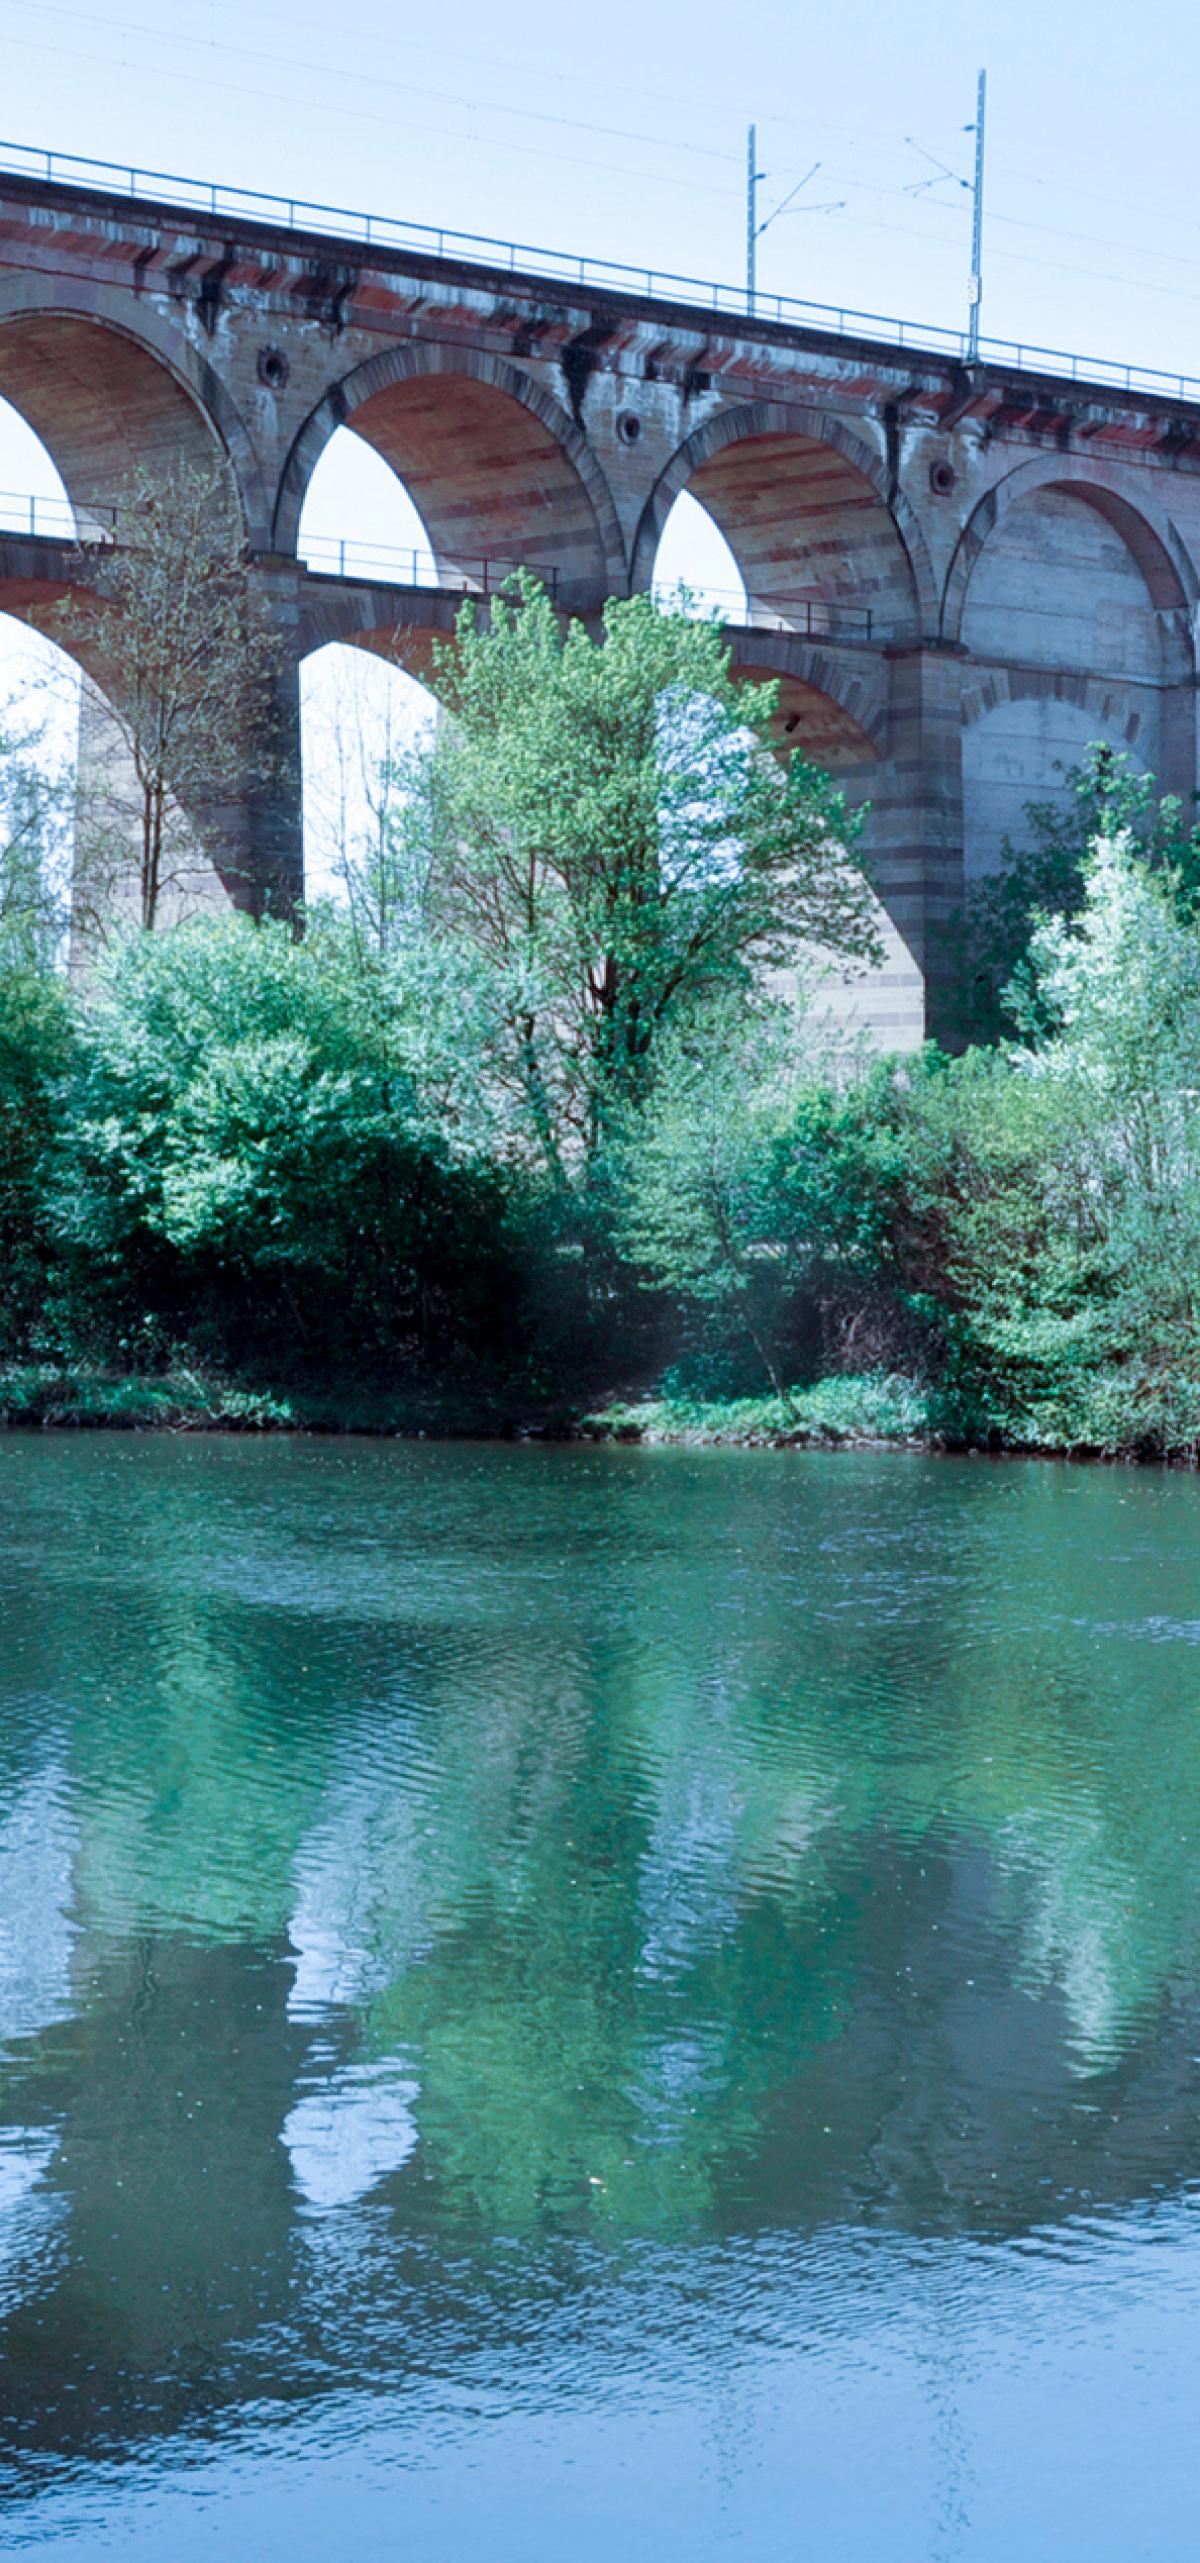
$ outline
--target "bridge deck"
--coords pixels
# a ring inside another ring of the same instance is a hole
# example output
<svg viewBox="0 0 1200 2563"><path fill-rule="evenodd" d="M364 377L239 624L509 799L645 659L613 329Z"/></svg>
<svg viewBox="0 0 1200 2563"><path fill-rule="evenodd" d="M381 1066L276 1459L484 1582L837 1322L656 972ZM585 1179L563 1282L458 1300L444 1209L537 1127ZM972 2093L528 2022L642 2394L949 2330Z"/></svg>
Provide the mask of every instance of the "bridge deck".
<svg viewBox="0 0 1200 2563"><path fill-rule="evenodd" d="M325 204L0 139L0 175L58 204L65 198L118 200L145 218L191 216L247 237L287 235L295 246L343 252L348 243L368 251L371 263L437 263L456 273L471 267L490 280L499 272L529 288L574 291L685 310L695 319L748 322L757 335L766 327L805 337L821 336L962 366L969 361L1010 374L1200 407L1200 376L985 335L975 357L965 333L952 327L760 291L751 297L743 286Z"/></svg>

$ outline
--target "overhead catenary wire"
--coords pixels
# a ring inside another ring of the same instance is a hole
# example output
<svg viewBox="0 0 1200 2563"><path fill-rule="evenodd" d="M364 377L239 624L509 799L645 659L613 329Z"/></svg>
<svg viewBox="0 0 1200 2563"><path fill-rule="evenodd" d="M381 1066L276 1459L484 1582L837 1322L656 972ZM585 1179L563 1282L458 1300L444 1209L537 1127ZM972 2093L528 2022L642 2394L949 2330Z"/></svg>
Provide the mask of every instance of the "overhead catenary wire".
<svg viewBox="0 0 1200 2563"><path fill-rule="evenodd" d="M344 63L308 61L291 52L287 61L290 72L309 72L323 80L335 78L375 91L394 91L416 99L462 106L474 112L486 113L588 133L604 138L644 143L736 166L737 155L728 150L699 144L687 138L610 125L553 110L539 109L438 87L430 88L388 77L375 68L360 70ZM68 5L68 0L7 0L7 5L23 8L39 22L48 17L64 18L105 31L116 31L233 55L240 60L276 64L277 56L269 50L183 32L167 39L145 21L89 11Z"/></svg>
<svg viewBox="0 0 1200 2563"><path fill-rule="evenodd" d="M344 63L306 62L292 54L291 68L320 78L341 80L376 91L382 88L459 107L467 114L536 122L556 128L593 134L599 138L633 142L735 168L739 155L725 148L701 144L694 139L614 125L447 89L426 90L408 82L392 82L375 70L361 72ZM139 19L124 19L69 5L69 0L4 0L4 4L42 21L50 15L109 30L149 36L174 46L181 42L212 52L226 53L240 59L276 62L276 54L185 30L160 30ZM490 149L509 151L520 148L522 155L608 174L637 174L641 183L668 186L718 198L737 192L654 167L632 171L614 169L612 163L547 151L527 142L517 146L494 134L488 138ZM165 65L140 64L142 74L160 80L217 87L226 94L258 98L267 96L286 104L305 105L311 102L272 89L268 92L224 80L204 82L204 76ZM1200 274L1200 259L1189 259L1179 251L1163 250L1157 241L1143 248L1134 243L1101 239L1095 243L1132 262L1167 264ZM431 127L426 118L404 120L336 102L326 102L333 113L373 123L405 124L441 139L462 140L464 134L451 127ZM830 182L847 186L860 195L890 196L915 195L910 185L886 182L853 170L830 170ZM1087 240L1095 237L1058 225L1042 223L990 208L988 228L1026 229L1048 238ZM60 58L106 63L112 58L26 37L8 36L8 43L23 51L48 52ZM239 11L239 19L295 24L289 12L253 7ZM1109 270L1076 268L1061 270L1092 281L1122 283L1127 280ZM850 227L868 227L866 217L856 215L844 200L819 210L844 217ZM526 67L490 57L471 56L476 66L492 65L526 76ZM932 154L925 154L938 171L968 189L970 184ZM774 114L761 120L777 127L792 127L799 121ZM924 195L925 208L951 212L934 194ZM1035 174L1020 173L1024 183L1045 187L1049 182ZM1054 263L1025 257L1021 263L1048 271ZM692 100L692 107L715 114L727 111ZM1063 186L1062 192L1091 200L1090 192ZM624 94L659 98L660 94L625 88ZM1149 219L1160 219L1153 209L1128 206L1128 211L1144 211ZM795 175L793 169L784 166L775 173L782 180ZM446 49L422 45L416 50L444 55ZM925 236L911 229L901 236L918 239ZM893 236L900 236L894 224L883 227ZM1021 253L1008 252L1007 261L1012 264ZM995 164L998 173L1006 173L1006 163ZM875 137L895 143L898 135ZM546 75L564 81L566 75ZM933 189L937 179L924 182Z"/></svg>
<svg viewBox="0 0 1200 2563"><path fill-rule="evenodd" d="M1168 263L1177 276L1200 275L1200 260L1189 259L1181 252L1101 239L1095 245L1110 251L1121 263L1098 270L994 243L991 256L1006 267L1119 287L1176 303L1196 299L1182 284L1164 284L1160 271ZM737 192L684 170L665 170L661 165L633 167L603 158L584 158L576 151L558 153L531 139L514 140L492 132L486 137L489 151L619 178L636 177L639 184L721 201ZM546 128L595 133L600 138L635 146L675 149L703 159L715 170L725 163L734 168L737 155L679 138L513 106L501 101L481 101L441 90L435 94L470 118L477 115L500 119L528 114ZM198 83L226 95L307 107L312 99L213 77L178 66L143 64L139 67L148 78L193 87ZM469 137L460 126L431 125L426 115L408 117L338 100L325 100L325 112L391 129L406 128L460 143ZM875 230L892 239L907 238L933 249L931 231L887 221L874 221L845 199L820 210L829 214L836 230ZM1088 240L1092 235L990 209L989 225L1046 239ZM847 186L855 197L882 202L911 191L856 172L829 172L832 182ZM98 20L94 12L69 6L67 0L38 0L38 19L52 13L79 23L137 28L145 21ZM11 35L7 43L19 49L111 66L112 57ZM251 59L265 58L255 50L226 45L221 38L196 39L215 51L249 53ZM921 204L954 219L953 209L927 194ZM315 78L336 75L339 66L313 63L310 67ZM244 13L249 17L281 19L284 13L250 8ZM0 7L27 11L32 0L0 0ZM795 120L772 116L765 121L780 129L791 126ZM828 298L837 304L846 298L836 287ZM781 167L775 173L781 182L794 173ZM1153 265L1153 275L1128 273ZM398 94L409 84L396 83Z"/></svg>
<svg viewBox="0 0 1200 2563"><path fill-rule="evenodd" d="M288 68L378 91L382 88L463 108L467 112L546 124L609 139L628 141L705 159L735 170L742 156L727 146L703 144L691 137L605 123L598 120L446 88L427 89L412 83L391 80L376 67L360 70L344 61L306 61L292 52ZM70 0L3 0L3 5L20 10L40 22L49 17L64 18L99 29L147 36L173 47L181 43L203 50L274 64L279 57L273 52L186 29L158 29L143 19L125 18L72 5ZM1142 250L1134 244L1101 239L1054 224L1035 223L1028 218L988 208L989 229L998 225L1036 230L1044 236L1088 241L1132 256L1200 269L1200 261L1160 247L1157 240ZM915 196L919 191L901 180L892 184L854 170L831 169L818 162L808 167L824 166L830 183L846 185L864 194ZM995 173L1044 189L1053 185L1058 191L1082 201L1097 201L1115 209L1118 201L1033 172L1016 171L1009 163L994 162ZM619 93L728 118L728 105L685 99L620 83ZM293 12L252 6L244 8L238 2L238 23L250 20L296 27ZM445 48L387 34L377 40L395 50L412 50L458 61L464 57ZM939 174L970 192L971 182L910 137L905 138ZM472 54L469 58L473 68L497 68L528 80L529 67L500 57ZM770 112L756 119L756 125L811 131L811 122ZM1161 221L1161 208L1124 203L1124 211L1144 214L1148 220ZM855 127L852 138L896 143L898 134L868 133ZM155 76L186 79L192 76L159 66L141 66ZM542 66L537 76L564 86L571 86L568 75L552 73ZM35 45L32 39L10 38L24 49L60 52L59 46ZM794 167L783 165L773 173L782 181L798 176ZM736 192L713 187L700 190L716 195ZM937 177L922 182L922 188L933 189L938 184ZM260 96L268 93L242 89L235 94ZM608 164L591 162L577 164L602 170ZM696 186L697 182L674 178L670 183ZM927 205L938 206L940 201L932 194L925 199ZM849 131L829 124L822 119L826 131ZM844 210L840 205L820 208L823 212ZM767 220L772 222L784 208L779 206ZM218 0L218 6L232 5L232 0ZM338 113L359 112L339 107ZM559 155L533 154L551 159Z"/></svg>

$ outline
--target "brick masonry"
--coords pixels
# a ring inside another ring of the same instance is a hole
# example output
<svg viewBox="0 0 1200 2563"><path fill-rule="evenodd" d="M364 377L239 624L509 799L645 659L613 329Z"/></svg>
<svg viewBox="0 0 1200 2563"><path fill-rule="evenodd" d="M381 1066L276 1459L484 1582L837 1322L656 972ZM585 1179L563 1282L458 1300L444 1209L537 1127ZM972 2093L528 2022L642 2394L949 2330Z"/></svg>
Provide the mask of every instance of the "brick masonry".
<svg viewBox="0 0 1200 2563"><path fill-rule="evenodd" d="M485 561L522 559L554 574L563 606L593 616L607 597L647 588L669 507L686 487L711 511L740 563L752 619L727 635L744 672L780 681L780 729L872 805L866 829L888 923L885 969L836 1001L884 1042L910 1044L937 1022L944 975L939 939L970 875L995 863L1028 798L1052 797L1089 740L1108 737L1186 797L1197 789L1195 609L1200 588L1200 406L819 332L257 224L243 225L32 180L0 179L0 389L45 441L85 529L134 463L224 452L235 475L262 594L289 644L283 730L298 742L298 665L330 639L380 651L402 634L417 662ZM427 527L445 592L315 576L296 559L301 512L314 466L338 426L364 436L401 475ZM254 899L289 902L303 891L298 746L269 802L245 813ZM0 609L38 619L72 574L69 551L46 540L0 536Z"/></svg>

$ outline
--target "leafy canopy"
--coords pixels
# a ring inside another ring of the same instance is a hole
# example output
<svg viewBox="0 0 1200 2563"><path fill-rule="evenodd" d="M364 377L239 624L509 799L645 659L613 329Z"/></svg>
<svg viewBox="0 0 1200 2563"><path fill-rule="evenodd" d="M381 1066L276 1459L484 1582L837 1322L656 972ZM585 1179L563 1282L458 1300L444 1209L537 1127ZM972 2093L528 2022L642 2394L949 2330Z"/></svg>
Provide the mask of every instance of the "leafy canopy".
<svg viewBox="0 0 1200 2563"><path fill-rule="evenodd" d="M609 603L598 630L561 619L538 582L522 575L513 601L495 603L486 627L465 607L452 642L436 649L432 681L445 714L431 743L413 755L389 852L407 888L391 905L415 934L470 956L490 1024L485 1070L503 1110L560 1183L577 1182L602 1148L612 1112L646 1090L655 1049L668 1027L792 964L808 942L853 959L875 954L874 906L842 795L796 756L784 766L770 744L778 687L738 683L719 630L640 597Z"/></svg>

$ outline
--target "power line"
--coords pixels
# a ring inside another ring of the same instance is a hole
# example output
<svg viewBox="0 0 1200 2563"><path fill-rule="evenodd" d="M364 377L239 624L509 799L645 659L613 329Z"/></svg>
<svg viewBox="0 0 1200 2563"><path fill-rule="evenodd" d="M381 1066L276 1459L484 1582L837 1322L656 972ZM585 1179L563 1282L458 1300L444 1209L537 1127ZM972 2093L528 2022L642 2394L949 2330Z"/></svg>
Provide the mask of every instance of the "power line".
<svg viewBox="0 0 1200 2563"><path fill-rule="evenodd" d="M487 147L574 168L591 168L607 176L636 175L639 181L729 198L737 191L712 186L659 169L623 171L611 162L583 160L577 153L554 153L530 143L491 136ZM245 97L257 103L309 107L313 100L275 89L266 90L189 70L174 71L166 67L144 64L138 66L144 78L210 88L225 97ZM325 100L322 112L360 122L386 126L390 130L414 130L431 137L461 142L471 138L463 129L436 127L423 118L374 113L368 109ZM4 42L11 48L53 55L56 60L72 60L112 69L112 57L30 38L7 36ZM481 104L465 100L460 102L470 113L494 112Z"/></svg>
<svg viewBox="0 0 1200 2563"><path fill-rule="evenodd" d="M481 99L464 92L423 88L415 84L391 80L375 72L357 72L341 64L301 60L292 56L292 67L321 78L333 78L373 88L391 88L402 94L463 107L467 112L522 119L619 140L626 140L716 161L733 168L737 157L734 153L669 135L612 125L551 111L522 107L494 99ZM9 0L9 5L35 12L40 20L49 15L69 18L81 24L152 37L165 43L184 42L211 52L226 53L244 60L275 62L275 55L256 48L226 42L218 38L168 32L141 20L117 19L67 5L65 0ZM1037 231L1047 237L1094 241L1095 235L1079 233L1061 225L1039 224L1027 218L993 211L990 216L991 223ZM1118 251L1128 256L1192 267L1197 263L1155 246L1142 249L1125 243L1102 239L1094 244ZM920 192L901 183L890 186L853 172L833 173L859 192L889 195ZM291 13L258 7L242 13L262 22L295 24ZM472 56L474 66L509 70L527 77L525 67L496 57ZM413 43L412 39L381 38L395 49L404 48L446 57L450 49ZM913 144L941 175L969 189L971 184L919 145ZM1060 186L1060 192L1083 200L1112 202L1089 191ZM660 99L663 93L640 91L622 83L623 94ZM143 65L148 75L161 78L183 76L172 74L161 66ZM696 181L680 179L674 183L714 195L733 191L699 188ZM32 39L11 39L24 50L61 50L37 45ZM1010 172L1021 175L1025 183L1044 187L1051 182L1033 174ZM567 85L567 75L543 72L538 75L559 85ZM795 126L799 121L775 115L766 120L777 126ZM1144 212L1150 220L1158 218L1153 209L1129 206L1128 210ZM608 164L593 162L574 164L604 170ZM71 59L93 60L101 58L76 52ZM795 174L786 166L777 173L782 179ZM343 106L337 111L346 116L360 112ZM922 183L931 190L939 183L936 177ZM244 90L234 94L261 96L263 92ZM714 106L701 109L714 114L726 112ZM534 156L553 158L560 156L542 153ZM841 205L820 210L843 210ZM671 104L685 103L673 98Z"/></svg>
<svg viewBox="0 0 1200 2563"><path fill-rule="evenodd" d="M577 153L555 153L531 143L508 141L494 135L489 138L489 149L505 152L519 151L522 158L536 158L552 164L591 169L607 177L636 174L640 183L662 185L731 200L735 190L654 169L631 172L604 160L582 160ZM383 84L415 97L431 96L460 107L469 115L526 116L561 129L595 133L603 137L663 147L668 138L642 132L461 97L452 92L426 92L401 82ZM153 64L141 64L144 77L212 88L222 95L243 96L260 102L268 95L277 103L305 106L313 103L308 99L227 80ZM1037 258L1021 251L998 249L994 253L1007 265L1019 265L1043 272L1132 288L1136 280L1113 272ZM366 108L340 103L329 105L329 112L351 120L411 129L457 142L469 138L461 129L432 127L425 119L378 115ZM1153 257L1156 267L1168 262L1186 273L1200 273L1200 262L1187 259L1177 252L1150 250L1102 239L1095 245L1112 250L1132 263ZM823 209L855 229L885 230L889 237L909 237L931 247L929 235L918 230L901 231L897 224L872 222L869 217L852 212L844 202ZM9 37L8 42L18 50L51 53L57 59L72 59L103 67L112 67L108 56L21 37ZM992 212L989 223L1048 237L1084 241L1095 236L1035 222L1023 217ZM97 20L91 13L63 5L63 0L45 0L38 15L51 13L85 23L123 27L128 33L151 32L141 21ZM862 194L879 198L912 192L903 185L890 186L845 172L841 181ZM1176 287L1162 284L1156 277L1152 283L1138 282L1136 290L1175 300L1194 300L1194 296ZM734 165L734 155L682 142L670 147ZM195 39L214 50L242 54L249 60L271 59L257 50L225 45L205 39ZM335 67L315 64L297 66L324 78ZM789 126L796 120L773 116L770 123ZM248 14L274 18L284 13L258 10ZM932 208L939 204L935 195L923 199ZM786 168L776 173L782 178L793 174ZM786 201L767 222L786 209ZM18 7L28 5L28 0L17 0ZM949 213L951 208L942 204L939 210Z"/></svg>
<svg viewBox="0 0 1200 2563"><path fill-rule="evenodd" d="M502 70L527 81L532 78L557 87L575 87L573 76L553 71L544 65L476 53L466 56L452 48L372 28L370 44L395 52L414 52L440 59L469 62L473 68ZM536 116L574 128L701 154L736 166L739 154L655 133L638 133L584 119L501 105L499 101L471 99L461 92L416 92L412 94L442 96L483 111ZM176 29L154 27L64 6L61 0L9 0L9 5L27 9L38 16L65 15L104 29L120 26L132 32L149 34L167 44L185 42L274 62L278 57ZM1060 179L1048 180L1044 174L1017 169L1013 163L995 162L995 173L1078 201L1103 203L1111 210L1124 210L1160 222L1163 208L1112 197L1111 192L1086 189ZM675 91L662 92L624 81L609 80L601 85L611 93L728 120L730 100L704 100ZM239 20L297 27L296 11L243 5L241 0L210 0L210 5ZM901 139L895 130L836 125L823 117L820 130L862 142L871 141L894 145ZM311 68L318 76L359 80L373 87L409 84L381 82L377 74L349 72L343 65L327 62L296 67ZM770 111L760 124L812 134L812 121ZM842 182L880 193L905 193L902 184L890 189L857 173L841 173ZM1088 237L1057 226L1028 224L1056 236L1074 238ZM1014 222L1021 218L989 213L989 222ZM1155 249L1137 254L1173 256ZM780 177L794 175L790 168L778 171ZM301 19L300 25L312 25L313 21Z"/></svg>
<svg viewBox="0 0 1200 2563"><path fill-rule="evenodd" d="M484 112L620 140L640 142L736 166L736 155L672 136L609 125L552 111L513 105L452 90L420 86L371 71L358 71L339 64L306 60L293 54L289 58L290 71L309 72L322 79L337 79L374 90L392 90L407 97L463 106L474 112ZM181 43L250 62L275 62L276 56L269 51L199 35L161 36L160 30L142 21L95 13L67 5L67 0L9 0L9 5L23 7L39 21L47 17L66 18L88 27L152 38L165 43Z"/></svg>
<svg viewBox="0 0 1200 2563"><path fill-rule="evenodd" d="M456 62L468 62L472 68L503 70L527 83L532 79L560 87L576 87L573 75L553 71L542 62L521 61L461 51L372 27L369 40L372 48L384 47L393 52L413 51ZM732 111L729 95L715 100L693 98L674 88L666 93L622 80L598 80L597 87L608 93L688 112L710 115L727 125ZM299 19L295 10L242 5L242 0L209 0L209 5L236 17L239 23L256 20L265 24L284 25L294 34L298 23L320 33L328 24L327 14L316 21ZM826 129L860 140L893 141L895 134L858 127L830 126ZM173 27L149 31L166 44L188 41L221 44L221 39L202 39ZM90 22L104 29L118 23L107 15L61 9L56 13L90 17ZM801 119L768 114L765 123L800 130L807 129ZM10 5L24 6L40 17L51 13L35 0L10 0ZM735 162L739 156L726 151L714 155ZM321 68L335 76L342 66L330 64Z"/></svg>
<svg viewBox="0 0 1200 2563"><path fill-rule="evenodd" d="M1017 265L1064 277L1077 277L1134 290L1135 281L1106 270L1100 271L1078 266L1066 266L1057 260L1036 258L1016 250L993 249L992 256L1007 265ZM928 236L921 232L847 211L842 218L844 226L881 232L890 238L907 237L929 246ZM1155 293L1172 299L1195 303L1198 294L1177 287L1136 279L1136 290L1140 295ZM1176 372L1175 366L1164 370Z"/></svg>

